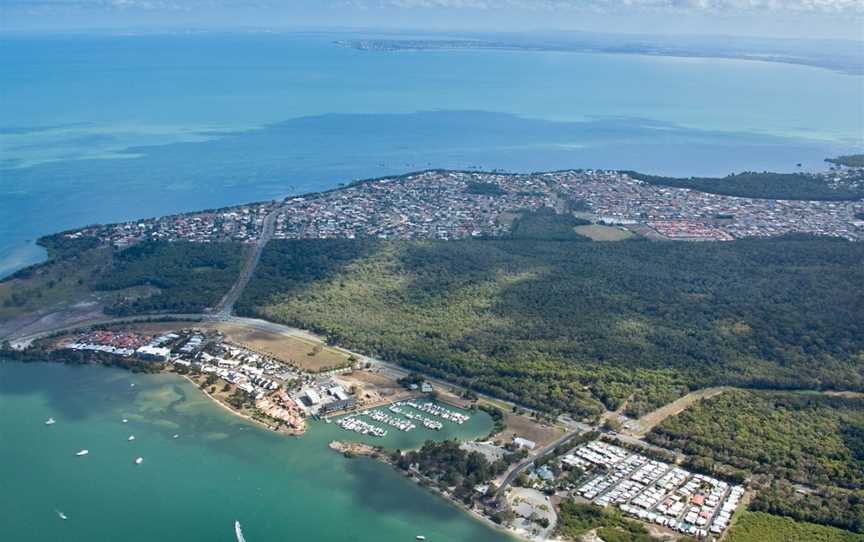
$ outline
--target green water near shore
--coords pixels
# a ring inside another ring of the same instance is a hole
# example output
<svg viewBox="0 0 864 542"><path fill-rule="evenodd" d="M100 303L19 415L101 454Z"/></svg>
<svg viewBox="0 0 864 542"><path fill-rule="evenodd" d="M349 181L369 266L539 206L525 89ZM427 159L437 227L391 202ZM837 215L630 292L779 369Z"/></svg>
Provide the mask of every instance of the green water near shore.
<svg viewBox="0 0 864 542"><path fill-rule="evenodd" d="M186 381L174 375L138 375L105 367L0 363L0 540L33 541L234 541L233 521L241 521L248 542L293 540L347 542L412 540L421 533L431 541L501 541L512 540L402 477L390 467L367 458L347 459L326 448L331 439L350 440L352 435L331 424L317 423L302 437L288 437L266 431L219 408ZM474 437L487 433L493 425L487 414L478 412L464 425L447 424L439 433L419 428L408 434L392 431L380 442L386 446L416 447L428 438ZM48 416L58 420L54 426L43 425ZM74 456L83 447L91 452L85 457ZM63 511L70 519L61 521L55 510ZM133 460L141 455L145 461L136 467Z"/></svg>

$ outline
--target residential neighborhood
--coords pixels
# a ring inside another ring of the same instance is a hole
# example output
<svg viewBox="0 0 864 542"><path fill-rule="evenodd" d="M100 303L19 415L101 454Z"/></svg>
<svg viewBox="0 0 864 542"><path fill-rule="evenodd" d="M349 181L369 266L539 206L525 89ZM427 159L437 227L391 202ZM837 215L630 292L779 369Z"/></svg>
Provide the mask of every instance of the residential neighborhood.
<svg viewBox="0 0 864 542"><path fill-rule="evenodd" d="M795 233L836 237L854 241L864 239L864 200L843 201L763 199L736 197L648 183L621 171L577 170L530 174L512 174L431 170L418 173L359 182L337 190L288 198L281 204L267 202L214 211L85 228L63 234L68 238L94 237L121 248L143 240L206 242L233 241L253 244L261 236L267 215L276 212L275 239L381 238L386 239L435 239L442 240L505 236L511 231L513 221L527 211L545 209L568 213L596 224L625 228L648 238L689 241L729 241L734 239L778 236ZM856 187L862 183L859 169L847 168L810 175L829 186Z"/></svg>

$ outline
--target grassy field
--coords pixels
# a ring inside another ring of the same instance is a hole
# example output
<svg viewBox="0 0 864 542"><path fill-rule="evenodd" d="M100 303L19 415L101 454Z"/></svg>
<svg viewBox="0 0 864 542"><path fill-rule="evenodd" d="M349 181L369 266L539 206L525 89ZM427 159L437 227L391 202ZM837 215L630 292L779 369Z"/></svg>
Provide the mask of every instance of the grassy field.
<svg viewBox="0 0 864 542"><path fill-rule="evenodd" d="M744 512L733 526L726 539L727 542L864 542L864 535L843 530L804 522L798 522L788 518L757 512Z"/></svg>
<svg viewBox="0 0 864 542"><path fill-rule="evenodd" d="M619 241L629 239L635 236L633 233L627 230L620 228L593 224L574 227L576 232L595 241Z"/></svg>
<svg viewBox="0 0 864 542"><path fill-rule="evenodd" d="M348 356L342 352L326 346L322 343L313 341L303 338L254 329L241 325L228 323L215 325L217 329L225 334L227 339L255 351L266 353L285 362L289 362L306 371L317 372L346 365L348 361Z"/></svg>

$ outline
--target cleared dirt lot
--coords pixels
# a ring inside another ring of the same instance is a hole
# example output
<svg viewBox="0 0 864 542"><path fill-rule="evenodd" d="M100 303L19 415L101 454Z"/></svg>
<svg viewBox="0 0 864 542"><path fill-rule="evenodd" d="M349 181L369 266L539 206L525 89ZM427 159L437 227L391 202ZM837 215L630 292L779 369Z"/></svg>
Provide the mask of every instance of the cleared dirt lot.
<svg viewBox="0 0 864 542"><path fill-rule="evenodd" d="M366 371L355 371L337 375L333 378L347 389L353 388L356 392L355 396L364 408L369 408L373 406L408 399L420 395L408 391L393 380L382 374Z"/></svg>
<svg viewBox="0 0 864 542"><path fill-rule="evenodd" d="M268 354L280 360L291 363L305 370L312 372L343 366L348 363L348 356L319 342L304 338L253 329L245 326L229 323L221 323L214 326L218 330L225 334L227 340L255 351Z"/></svg>
<svg viewBox="0 0 864 542"><path fill-rule="evenodd" d="M494 441L499 441L502 443L510 442L516 436L524 438L533 441L537 444L537 448L541 448L553 442L564 435L564 430L558 427L545 424L527 416L514 414L506 408L502 408L502 406L493 402L483 399L481 403L489 403L501 408L504 413L504 420L505 430L495 436Z"/></svg>

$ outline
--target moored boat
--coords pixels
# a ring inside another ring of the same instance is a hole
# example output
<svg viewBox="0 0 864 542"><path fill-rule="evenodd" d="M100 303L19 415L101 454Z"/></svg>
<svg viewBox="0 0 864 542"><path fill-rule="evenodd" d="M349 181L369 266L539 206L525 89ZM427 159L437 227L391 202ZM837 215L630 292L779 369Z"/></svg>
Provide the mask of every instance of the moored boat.
<svg viewBox="0 0 864 542"><path fill-rule="evenodd" d="M83 449L76 453L76 456L85 456L89 454L89 450L85 449Z"/></svg>
<svg viewBox="0 0 864 542"><path fill-rule="evenodd" d="M136 465L140 465L143 461L143 457L139 457L135 459L135 463Z"/></svg>
<svg viewBox="0 0 864 542"><path fill-rule="evenodd" d="M46 420L45 425L52 425L56 423L55 419L53 417L49 417L47 421Z"/></svg>

